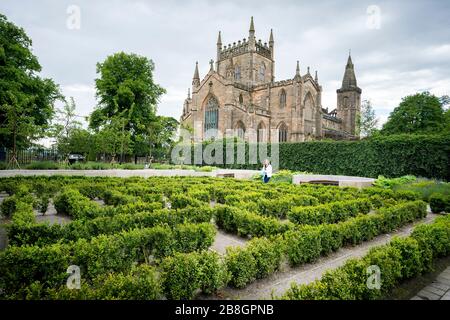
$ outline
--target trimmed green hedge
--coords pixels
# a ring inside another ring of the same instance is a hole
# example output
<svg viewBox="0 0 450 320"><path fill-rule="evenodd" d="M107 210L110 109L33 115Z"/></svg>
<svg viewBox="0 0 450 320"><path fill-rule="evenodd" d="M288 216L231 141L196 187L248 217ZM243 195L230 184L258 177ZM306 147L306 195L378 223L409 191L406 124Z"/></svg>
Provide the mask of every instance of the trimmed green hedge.
<svg viewBox="0 0 450 320"><path fill-rule="evenodd" d="M231 233L236 233L241 236L254 236L256 237L276 235L285 232L294 226L290 221L282 222L275 218L262 216L236 207L232 207L225 205L219 205L214 208L215 210L214 214L216 221L216 223L219 228Z"/></svg>
<svg viewBox="0 0 450 320"><path fill-rule="evenodd" d="M304 171L323 174L362 176L375 178L381 175L388 177L398 177L410 174L416 176L450 180L450 135L392 135L390 136L381 136L359 141L318 141L295 143L282 143L278 145L279 151L280 169L286 169L294 171ZM257 164L226 164L227 151L223 141L216 141L218 148L223 145L223 155L222 164L213 164L222 167L244 169L260 169L260 165L264 159L257 159ZM245 143L245 159L249 159L249 144ZM205 142L203 147L211 143ZM270 144L268 148L270 154Z"/></svg>
<svg viewBox="0 0 450 320"><path fill-rule="evenodd" d="M298 265L307 262L313 261L323 254L326 254L348 244L357 244L371 239L380 234L387 233L405 224L426 216L426 203L422 201L417 201L413 202L403 203L391 207L378 210L377 214L365 215L361 215L336 224L326 224L318 226L303 226L298 229L289 231L284 234L288 259L292 266Z"/></svg>
<svg viewBox="0 0 450 320"><path fill-rule="evenodd" d="M433 213L450 212L450 196L435 193L430 196L429 200L431 209Z"/></svg>
<svg viewBox="0 0 450 320"><path fill-rule="evenodd" d="M280 167L284 169L296 170L328 174L374 177L381 175L388 177L397 177L410 174L417 176L450 180L450 136L440 135L435 136L425 135L400 135L396 136L386 136L358 141L330 141L280 144Z"/></svg>
<svg viewBox="0 0 450 320"><path fill-rule="evenodd" d="M158 274L154 267L143 264L138 266L132 266L130 271L104 274L97 277L90 284L81 278L81 288L76 290L68 289L66 285L61 286L57 288L49 288L39 281L34 282L27 287L21 289L17 292L9 297L11 299L42 300L42 299L65 300L154 300L163 298L163 292Z"/></svg>
<svg viewBox="0 0 450 320"><path fill-rule="evenodd" d="M219 256L216 252L203 251L201 252L194 252L186 254L176 253L172 256L165 258L162 262L161 266L163 271L162 276L162 285L167 298L170 299L191 299L199 289L205 294L210 294L225 286L228 280L229 276L226 269Z"/></svg>
<svg viewBox="0 0 450 320"><path fill-rule="evenodd" d="M286 196L279 199L262 199L256 204L257 212L263 215L270 216L282 219L286 218L288 213L292 207L309 206L317 205L319 201L315 197L307 195L297 195L295 196Z"/></svg>
<svg viewBox="0 0 450 320"><path fill-rule="evenodd" d="M361 215L340 223L315 226L306 225L290 230L273 238L257 238L252 240L244 247L229 247L224 260L231 275L230 285L241 288L258 279L268 276L277 270L285 257L291 265L295 266L313 261L320 257L338 249L345 245L354 244L371 239L380 234L390 232L407 223L426 216L426 203L421 201L402 203L388 208L384 208L372 215Z"/></svg>
<svg viewBox="0 0 450 320"><path fill-rule="evenodd" d="M264 278L278 270L283 259L284 245L282 238L278 237L270 240L266 238L257 238L250 241L244 248L238 247L227 247L227 253L225 257L225 261L227 268L231 275L229 284L238 288L242 288L257 279Z"/></svg>
<svg viewBox="0 0 450 320"><path fill-rule="evenodd" d="M151 256L158 258L164 257L177 252L190 252L209 248L214 240L216 229L209 223L201 224L182 224L173 229L166 227L159 226L151 228L126 231L109 236L103 235L88 240L83 239L67 244L53 244L42 247L32 246L24 246L20 247L12 246L0 252L0 288L7 296L36 281L44 283L49 287L59 287L67 277L66 270L69 265L78 265L85 279L92 279L101 274L128 270L133 264L146 261ZM16 268L18 265L27 267Z"/></svg>
<svg viewBox="0 0 450 320"><path fill-rule="evenodd" d="M159 225L167 225L173 227L180 224L187 223L203 223L210 222L213 213L213 209L206 206L192 208L188 207L183 209L174 210L162 209L152 212L126 213L124 209L121 210L123 213L112 216L100 217L89 220L76 220L70 223L62 225L55 224L51 225L47 223L31 224L19 224L13 223L7 226L8 234L9 244L19 246L27 244L41 246L51 244L57 242L64 242L75 241L82 238L89 239L102 234L112 234L124 230L128 230L136 228L147 228ZM157 207L161 204L156 203Z"/></svg>
<svg viewBox="0 0 450 320"><path fill-rule="evenodd" d="M334 223L345 220L358 214L368 214L372 206L370 199L357 199L355 200L339 201L313 206L296 207L292 208L288 215L289 220L295 223L300 224L317 225L325 223Z"/></svg>
<svg viewBox="0 0 450 320"><path fill-rule="evenodd" d="M70 216L76 219L89 218L93 218L101 215L102 209L98 203L92 201L87 197L82 195L78 190L69 188L64 190L55 198L54 203L55 208L58 214L65 214Z"/></svg>
<svg viewBox="0 0 450 320"><path fill-rule="evenodd" d="M367 255L361 259L351 259L343 266L325 273L321 279L306 285L291 284L291 288L280 298L294 300L356 300L377 299L382 297L403 280L413 277L431 269L433 259L450 255L450 216L438 218L432 225L423 224L416 227L410 237L404 238L394 238L389 244L371 249ZM368 271L369 266L379 266L381 274L381 285L379 289L367 287Z"/></svg>

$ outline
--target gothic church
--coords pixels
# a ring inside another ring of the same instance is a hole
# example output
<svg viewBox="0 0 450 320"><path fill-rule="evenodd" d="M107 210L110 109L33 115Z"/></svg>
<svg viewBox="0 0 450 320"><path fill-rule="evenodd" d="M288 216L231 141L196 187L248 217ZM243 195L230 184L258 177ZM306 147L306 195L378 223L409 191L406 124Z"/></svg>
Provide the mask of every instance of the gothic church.
<svg viewBox="0 0 450 320"><path fill-rule="evenodd" d="M298 60L295 75L292 79L275 81L274 37L271 29L268 44L256 39L253 16L251 20L248 38L223 46L220 31L218 36L216 64L211 60L209 73L201 80L196 62L192 85L192 97L189 89L188 98L184 101L183 112L180 121L183 127L192 129L195 141L234 135L250 142L299 142L324 138L341 139L352 139L357 138L356 124L361 104L361 90L357 85L353 62L349 54L341 88L337 90L337 107L331 111L322 107L321 99L322 87L319 82L317 72L312 77L309 66L305 75L301 75Z"/></svg>

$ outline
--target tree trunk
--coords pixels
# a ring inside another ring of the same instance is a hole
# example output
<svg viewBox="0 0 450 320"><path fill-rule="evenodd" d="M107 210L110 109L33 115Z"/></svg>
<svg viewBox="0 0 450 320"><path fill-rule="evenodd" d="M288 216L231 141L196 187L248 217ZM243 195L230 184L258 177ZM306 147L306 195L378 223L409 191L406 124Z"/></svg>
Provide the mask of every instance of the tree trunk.
<svg viewBox="0 0 450 320"><path fill-rule="evenodd" d="M19 170L20 168L20 166L17 159L17 120L15 117L13 128L13 152L12 157L9 162L9 165L14 168L16 166Z"/></svg>

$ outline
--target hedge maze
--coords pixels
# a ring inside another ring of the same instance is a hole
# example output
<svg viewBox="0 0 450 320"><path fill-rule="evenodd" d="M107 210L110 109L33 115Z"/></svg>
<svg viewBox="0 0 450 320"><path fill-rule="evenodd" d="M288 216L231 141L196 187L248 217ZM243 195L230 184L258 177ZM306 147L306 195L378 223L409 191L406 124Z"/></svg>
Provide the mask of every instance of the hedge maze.
<svg viewBox="0 0 450 320"><path fill-rule="evenodd" d="M263 184L259 182L228 179L175 177L169 178L97 178L56 176L52 177L5 178L0 180L0 191L8 195L1 205L8 234L9 246L0 252L0 299L193 299L200 294L212 295L225 286L240 288L278 271L284 262L296 266L313 261L342 247L358 244L422 218L427 215L426 204L413 192L395 192L377 188L357 189L315 185ZM436 236L432 235L425 226L415 231L413 239L399 240L387 248L374 252L359 264L364 265L380 256L394 251L398 255L399 273L406 276L425 270L434 256L450 251L449 244L449 219L435 224L441 233ZM218 229L248 239L247 245L240 247L228 247L224 255L211 249ZM283 298L304 298L337 297L319 281L311 287L293 287ZM36 222L36 213L51 200L58 214L70 217L71 221L65 225ZM68 277L67 268L74 265L80 268L80 289L71 289L66 285ZM379 290L368 294L351 292L355 298L379 297L386 290L384 286ZM346 273L355 266L346 266L335 272ZM354 287L353 279L343 284L349 290ZM428 244L427 237L433 237L437 243ZM332 279L341 275L330 273L326 279ZM413 259L420 259L420 267L415 267ZM392 283L401 276L394 274ZM447 244L441 239L446 235ZM100 198L105 205L98 204Z"/></svg>

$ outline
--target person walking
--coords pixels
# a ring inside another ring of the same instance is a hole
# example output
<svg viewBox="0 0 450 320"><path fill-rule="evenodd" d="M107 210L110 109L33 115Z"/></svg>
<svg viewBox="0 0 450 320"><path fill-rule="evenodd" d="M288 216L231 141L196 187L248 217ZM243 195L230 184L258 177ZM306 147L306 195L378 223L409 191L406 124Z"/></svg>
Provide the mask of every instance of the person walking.
<svg viewBox="0 0 450 320"><path fill-rule="evenodd" d="M272 175L272 167L269 160L267 158L263 163L262 173L263 181L264 183L268 183Z"/></svg>

